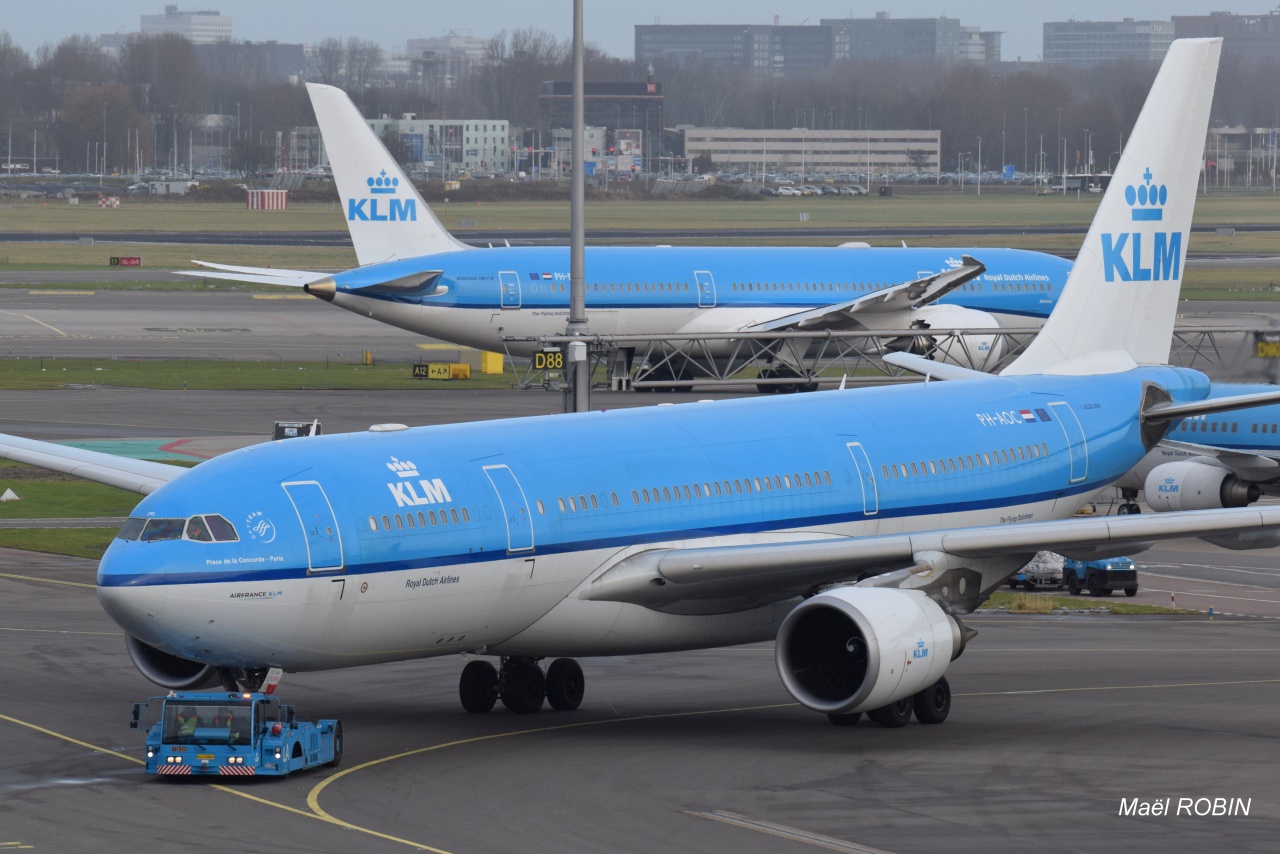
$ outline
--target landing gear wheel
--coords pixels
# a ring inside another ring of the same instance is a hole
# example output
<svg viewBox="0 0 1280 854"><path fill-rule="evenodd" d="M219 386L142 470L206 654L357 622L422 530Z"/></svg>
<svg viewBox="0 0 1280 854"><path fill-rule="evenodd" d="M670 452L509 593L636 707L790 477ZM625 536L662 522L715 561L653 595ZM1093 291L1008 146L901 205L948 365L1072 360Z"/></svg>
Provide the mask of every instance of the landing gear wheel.
<svg viewBox="0 0 1280 854"><path fill-rule="evenodd" d="M1072 571L1068 571L1065 575L1065 583L1068 593L1073 596L1077 595L1081 592L1081 588L1077 575Z"/></svg>
<svg viewBox="0 0 1280 854"><path fill-rule="evenodd" d="M1124 591L1126 597L1132 597L1136 596L1138 592L1138 588L1126 588Z"/></svg>
<svg viewBox="0 0 1280 854"><path fill-rule="evenodd" d="M498 697L498 672L490 662L476 660L468 663L464 668L460 677L459 694L463 708L469 713L481 713L491 711Z"/></svg>
<svg viewBox="0 0 1280 854"><path fill-rule="evenodd" d="M918 721L925 724L940 724L948 717L951 700L951 693L947 679L943 677L931 686L917 693L912 699L912 708Z"/></svg>
<svg viewBox="0 0 1280 854"><path fill-rule="evenodd" d="M869 711L867 716L873 721L886 728L899 728L904 726L909 722L912 712L912 697L906 697L891 704Z"/></svg>
<svg viewBox="0 0 1280 854"><path fill-rule="evenodd" d="M341 722L336 722L333 736L334 752L333 759L326 763L324 766L336 769L340 766L344 749L343 738L344 738Z"/></svg>
<svg viewBox="0 0 1280 854"><path fill-rule="evenodd" d="M537 713L542 707L546 694L546 681L542 670L535 661L521 661L504 666L505 684L500 696L504 705L512 711L521 714Z"/></svg>
<svg viewBox="0 0 1280 854"><path fill-rule="evenodd" d="M575 711L580 705L584 696L585 682L581 668L574 659L561 658L553 661L547 670L545 683L546 699L553 708L560 711Z"/></svg>
<svg viewBox="0 0 1280 854"><path fill-rule="evenodd" d="M847 727L856 725L862 717L862 713L846 713L844 714L832 713L827 714L828 719L832 725L842 727Z"/></svg>

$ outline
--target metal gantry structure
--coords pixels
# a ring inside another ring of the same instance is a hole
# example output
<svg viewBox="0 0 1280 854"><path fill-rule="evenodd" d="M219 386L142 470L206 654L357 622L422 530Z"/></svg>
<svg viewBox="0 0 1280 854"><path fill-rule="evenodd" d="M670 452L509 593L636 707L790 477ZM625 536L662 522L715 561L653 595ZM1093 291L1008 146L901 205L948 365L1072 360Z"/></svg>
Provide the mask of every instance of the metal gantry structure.
<svg viewBox="0 0 1280 854"><path fill-rule="evenodd" d="M507 357L516 369L519 388L562 388L562 372L542 367L548 361L512 356L512 345L526 353L530 343L545 351L563 352L571 344L586 344L594 385L614 390L673 391L702 387L754 385L761 392L811 391L828 384L871 385L918 379L880 360L885 353L904 350L965 365L994 374L1014 359L1039 331L1039 327L1010 327L997 329L913 329L868 331L734 332L645 335L550 336L503 339ZM1221 363L1228 346L1274 330L1221 326L1182 326L1175 330L1169 363L1203 370Z"/></svg>

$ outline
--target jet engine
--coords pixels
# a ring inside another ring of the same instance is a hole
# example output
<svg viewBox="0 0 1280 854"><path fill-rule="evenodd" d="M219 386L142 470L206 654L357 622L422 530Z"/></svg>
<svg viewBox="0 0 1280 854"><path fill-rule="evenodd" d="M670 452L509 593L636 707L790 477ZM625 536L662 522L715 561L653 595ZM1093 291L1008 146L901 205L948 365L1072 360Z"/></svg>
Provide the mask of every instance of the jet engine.
<svg viewBox="0 0 1280 854"><path fill-rule="evenodd" d="M880 708L910 696L937 682L964 647L961 625L923 592L888 588L843 587L812 596L789 613L778 631L775 656L778 672L788 692L807 708L830 714L848 714Z"/></svg>
<svg viewBox="0 0 1280 854"><path fill-rule="evenodd" d="M1156 512L1244 507L1257 500L1262 492L1258 486L1241 480L1228 469L1222 466L1195 460L1186 460L1158 465L1145 478L1144 487L1147 503Z"/></svg>
<svg viewBox="0 0 1280 854"><path fill-rule="evenodd" d="M987 312L953 305L943 304L926 306L912 312L910 328L920 330L959 330L967 333L956 338L950 335L906 336L890 341L885 348L892 351L907 351L939 361L977 370L991 370L1004 354L1004 339L998 332L1000 324L994 316ZM983 330L991 330L991 334L981 334Z"/></svg>
<svg viewBox="0 0 1280 854"><path fill-rule="evenodd" d="M217 668L180 658L152 647L130 635L126 635L127 650L134 664L144 677L161 687L173 690L197 690L218 680Z"/></svg>

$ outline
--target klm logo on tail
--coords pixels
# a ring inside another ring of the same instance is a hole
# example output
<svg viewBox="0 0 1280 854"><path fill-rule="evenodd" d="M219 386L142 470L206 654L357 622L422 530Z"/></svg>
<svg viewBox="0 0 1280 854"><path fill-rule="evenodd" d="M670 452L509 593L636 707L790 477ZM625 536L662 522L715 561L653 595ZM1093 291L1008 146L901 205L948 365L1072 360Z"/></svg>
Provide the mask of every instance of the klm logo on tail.
<svg viewBox="0 0 1280 854"><path fill-rule="evenodd" d="M412 198L402 199L394 197L398 189L399 177L387 177L386 171L382 170L379 176L367 178L367 183L372 198L347 199L347 221L369 221L376 222L417 221L416 199ZM380 202L386 206L380 209Z"/></svg>
<svg viewBox="0 0 1280 854"><path fill-rule="evenodd" d="M1181 232L1155 232L1152 236L1135 231L1127 233L1101 235L1105 278L1107 282L1171 281L1180 279ZM1136 188L1132 185L1125 187L1125 199L1131 207L1131 217L1134 222L1162 222L1168 192L1166 185L1152 185L1152 172L1148 167L1143 176L1145 183ZM1144 235L1152 238L1151 245L1144 245Z"/></svg>

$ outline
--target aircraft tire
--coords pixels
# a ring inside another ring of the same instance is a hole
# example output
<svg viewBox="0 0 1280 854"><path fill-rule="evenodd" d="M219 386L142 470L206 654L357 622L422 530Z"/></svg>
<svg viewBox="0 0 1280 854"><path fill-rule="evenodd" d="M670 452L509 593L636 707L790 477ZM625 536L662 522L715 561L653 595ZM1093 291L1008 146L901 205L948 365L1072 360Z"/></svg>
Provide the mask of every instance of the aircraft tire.
<svg viewBox="0 0 1280 854"><path fill-rule="evenodd" d="M459 684L459 694L463 708L469 713L481 713L490 711L496 703L497 695L498 673L490 662L476 660L468 663L463 669Z"/></svg>
<svg viewBox="0 0 1280 854"><path fill-rule="evenodd" d="M507 669L504 689L501 694L501 700L508 709L519 714L531 714L540 711L546 696L546 680L542 670L535 661L522 661L514 663Z"/></svg>
<svg viewBox="0 0 1280 854"><path fill-rule="evenodd" d="M575 711L581 704L585 690L585 680L580 666L574 659L562 658L552 662L546 673L546 698L551 707L559 711Z"/></svg>
<svg viewBox="0 0 1280 854"><path fill-rule="evenodd" d="M868 717L884 728L899 728L905 726L911 718L913 701L912 697L908 696L895 702L868 712Z"/></svg>
<svg viewBox="0 0 1280 854"><path fill-rule="evenodd" d="M947 719L951 702L951 693L947 679L943 677L931 686L917 693L912 699L912 708L917 720L925 724L939 724Z"/></svg>

